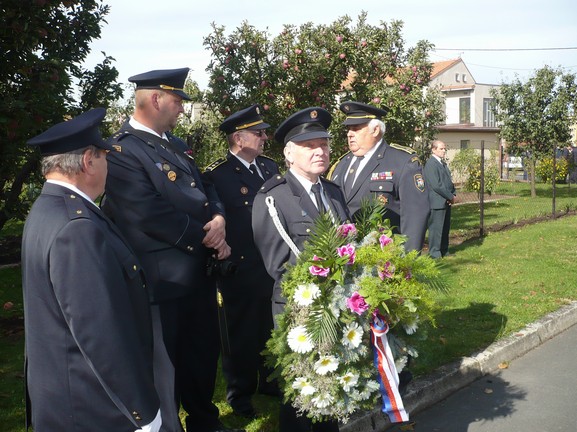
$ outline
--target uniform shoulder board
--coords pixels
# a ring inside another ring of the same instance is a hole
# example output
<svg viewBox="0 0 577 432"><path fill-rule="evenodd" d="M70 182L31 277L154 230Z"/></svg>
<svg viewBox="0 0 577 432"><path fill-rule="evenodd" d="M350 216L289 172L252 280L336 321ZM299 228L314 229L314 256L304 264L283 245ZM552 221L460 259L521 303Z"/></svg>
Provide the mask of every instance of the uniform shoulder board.
<svg viewBox="0 0 577 432"><path fill-rule="evenodd" d="M325 177L327 179L331 179L332 177L332 175L336 167L342 159L350 153L351 152L346 152L338 158L331 166Z"/></svg>
<svg viewBox="0 0 577 432"><path fill-rule="evenodd" d="M257 157L267 159L276 163L276 161L272 158L263 154L262 154Z"/></svg>
<svg viewBox="0 0 577 432"><path fill-rule="evenodd" d="M259 191L259 193L266 193L277 186L286 182L286 181L285 177L279 174L276 175L269 179L264 183Z"/></svg>
<svg viewBox="0 0 577 432"><path fill-rule="evenodd" d="M416 154L416 151L411 148L407 146L403 146L395 143L389 143L390 147L403 151L410 154Z"/></svg>
<svg viewBox="0 0 577 432"><path fill-rule="evenodd" d="M205 171L211 171L215 169L219 166L223 164L227 160L224 158L220 158L218 159L209 165L205 168Z"/></svg>

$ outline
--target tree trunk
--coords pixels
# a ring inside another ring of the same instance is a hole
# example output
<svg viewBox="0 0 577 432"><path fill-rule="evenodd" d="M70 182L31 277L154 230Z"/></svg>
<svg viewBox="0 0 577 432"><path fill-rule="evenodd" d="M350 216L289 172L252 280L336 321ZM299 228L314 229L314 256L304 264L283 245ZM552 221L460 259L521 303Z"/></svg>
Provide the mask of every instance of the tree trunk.
<svg viewBox="0 0 577 432"><path fill-rule="evenodd" d="M535 168L535 164L536 166L535 160L532 156L529 160L529 168L530 172L529 173L530 177L531 193L531 197L534 198L536 197L536 189Z"/></svg>

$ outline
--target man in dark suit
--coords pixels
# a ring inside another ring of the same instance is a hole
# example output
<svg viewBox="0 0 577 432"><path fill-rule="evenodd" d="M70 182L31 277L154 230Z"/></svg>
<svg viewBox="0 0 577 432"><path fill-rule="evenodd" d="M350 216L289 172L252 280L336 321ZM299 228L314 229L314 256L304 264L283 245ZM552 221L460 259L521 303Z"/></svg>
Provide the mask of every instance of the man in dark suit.
<svg viewBox="0 0 577 432"><path fill-rule="evenodd" d="M227 157L218 160L209 166L204 174L205 179L214 185L220 198L224 205L227 216L226 242L231 246L230 262L236 266L235 274L220 274L217 283L223 299L220 315L223 349L221 355L223 372L227 382L227 399L236 414L250 418L257 416L250 399L256 391L267 394L276 393L275 384L267 381L270 370L264 366L264 359L261 355L273 327L270 303L272 294L273 280L267 273L259 253L254 243L251 223L253 200L264 182L280 172L277 165L273 160L262 155L267 138L266 129L270 126L262 120L261 105L253 105L229 116L219 127L226 134L229 147Z"/></svg>
<svg viewBox="0 0 577 432"><path fill-rule="evenodd" d="M27 423L30 418L35 431L108 431L113 432L158 431L162 422L159 401L153 383L153 339L149 304L142 271L137 257L112 223L93 202L104 192L107 169L106 152L113 149L102 141L98 128L106 112L101 108L89 111L68 121L56 125L27 142L39 148L42 155L42 174L47 178L41 194L32 207L25 224L22 245L22 280L25 310L26 370L26 387L30 402L27 406Z"/></svg>
<svg viewBox="0 0 577 432"><path fill-rule="evenodd" d="M434 140L431 144L432 155L425 165L424 171L424 175L428 190L430 207L431 211L430 214L428 227L429 233L428 241L429 245L429 255L433 258L439 258L448 254L451 209L451 205L455 203L456 190L451 178L451 174L445 160L446 152L446 144L442 141L438 140Z"/></svg>
<svg viewBox="0 0 577 432"><path fill-rule="evenodd" d="M297 248L301 249L311 232L315 220L321 212L329 212L337 225L350 219L343 194L337 185L320 177L329 167L329 135L327 130L332 120L330 112L318 107L303 109L289 117L280 125L275 134L275 139L280 143L285 145L284 154L288 170L284 176L278 175L267 181L257 195L254 202L252 223L255 242L263 258L266 269L274 280L273 301L273 316L284 311L286 300L282 293L281 282L287 263L295 264L296 256L279 232L269 212L267 201L274 200L273 205L278 215L278 223ZM279 431L284 432L307 432L312 430L318 432L329 432L338 431L338 422L321 422L313 424L307 417L297 415L296 410L290 404L281 404L279 419Z"/></svg>
<svg viewBox="0 0 577 432"><path fill-rule="evenodd" d="M388 111L370 105L357 102L344 102L339 108L347 115L344 124L348 131L347 136L350 152L343 155L331 169L328 177L343 189L348 207L354 218L361 205L361 201L366 198L377 197L385 203L387 209L385 217L389 219L395 231L407 237L406 250L422 250L429 211L429 205L420 163L418 157L412 149L394 144L389 144L384 140L385 125L382 119Z"/></svg>
<svg viewBox="0 0 577 432"><path fill-rule="evenodd" d="M183 90L189 68L152 71L128 78L136 85L134 114L111 139L111 144L118 150L108 154L109 170L103 210L114 220L135 250L141 261L148 280L155 332L155 378L162 406L163 431L171 432L182 430L178 416L180 404L188 414L186 420L187 430L205 432L228 430L220 422L218 409L212 402L219 351L219 340L215 281L206 275L206 266L209 255L215 255L219 260L228 257L230 249L225 239L224 209L213 186L202 183L199 171L184 142L170 134L183 110L183 100L191 100Z"/></svg>

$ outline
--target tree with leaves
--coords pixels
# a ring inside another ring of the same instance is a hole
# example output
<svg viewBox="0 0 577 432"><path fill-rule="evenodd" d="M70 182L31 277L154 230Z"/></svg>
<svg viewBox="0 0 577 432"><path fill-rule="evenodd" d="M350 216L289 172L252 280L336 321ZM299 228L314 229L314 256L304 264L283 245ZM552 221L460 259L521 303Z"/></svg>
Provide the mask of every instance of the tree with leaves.
<svg viewBox="0 0 577 432"><path fill-rule="evenodd" d="M93 39L100 37L101 27L110 8L99 0L3 0L0 6L0 51L3 55L0 79L0 230L8 220L24 218L34 197L35 184L40 184L39 162L40 155L26 146L26 141L54 124L76 115L92 107L108 107L109 102L122 96L122 89L116 82L118 74L112 63L114 59L103 54L105 59L91 71L81 67L90 50L89 45Z"/></svg>
<svg viewBox="0 0 577 432"><path fill-rule="evenodd" d="M342 113L337 109L339 102L349 99L373 104L388 109L386 138L390 142L413 146L418 142L426 143L434 137L436 125L444 121L443 100L438 91L428 88L432 66L427 57L432 45L425 41L418 42L415 47L406 48L402 33L402 21L382 22L377 26L367 24L367 14L363 12L355 24L347 15L328 25L303 24L299 27L288 25L274 38L266 31L258 30L246 22L227 35L224 28L213 23L213 32L204 39L204 44L211 53L211 60L207 70L210 75L209 88L205 96L205 102L221 119L240 109L258 102L264 107L266 121L275 127L297 110L312 106L320 106L333 112L334 120L331 130L333 137L333 158L346 151L345 129L341 126ZM275 154L280 157L280 148L273 148Z"/></svg>
<svg viewBox="0 0 577 432"><path fill-rule="evenodd" d="M556 69L546 66L536 71L526 82L521 82L518 76L511 84L503 84L497 89L492 89L496 110L496 119L501 123L501 137L506 140L510 154L524 156L528 162L531 181L531 196L536 197L535 178L535 170L536 162L547 156L552 157L555 149L559 144L568 142L571 138L571 126L576 122L575 111L577 99L577 83L575 74L563 73L562 69Z"/></svg>

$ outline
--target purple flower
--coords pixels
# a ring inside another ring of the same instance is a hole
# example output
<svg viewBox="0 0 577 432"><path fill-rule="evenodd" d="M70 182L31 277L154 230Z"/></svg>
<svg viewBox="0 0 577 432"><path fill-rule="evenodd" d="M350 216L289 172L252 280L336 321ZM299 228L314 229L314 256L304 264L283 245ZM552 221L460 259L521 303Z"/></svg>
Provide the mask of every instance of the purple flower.
<svg viewBox="0 0 577 432"><path fill-rule="evenodd" d="M382 249L387 245L393 242L393 239L383 234L383 235L380 236L379 241Z"/></svg>
<svg viewBox="0 0 577 432"><path fill-rule="evenodd" d="M327 277L330 271L330 268L325 268L318 266L313 265L309 267L309 270L312 275L318 276ZM313 259L314 261L318 261L322 259L315 255L314 254Z"/></svg>
<svg viewBox="0 0 577 432"><path fill-rule="evenodd" d="M347 256L349 256L349 260L346 265L352 265L355 261L355 255L356 255L354 246L350 244L347 244L347 245L337 248L337 252L340 257Z"/></svg>
<svg viewBox="0 0 577 432"><path fill-rule="evenodd" d="M342 224L344 225L340 225L337 229L338 232L341 236L346 237L349 235L355 235L357 231L355 225L353 224Z"/></svg>
<svg viewBox="0 0 577 432"><path fill-rule="evenodd" d="M410 269L409 268L406 272L405 277L406 280L408 280L412 279L412 273Z"/></svg>
<svg viewBox="0 0 577 432"><path fill-rule="evenodd" d="M358 292L354 292L351 297L346 300L347 306L351 311L360 315L366 311L369 307L364 298Z"/></svg>
<svg viewBox="0 0 577 432"><path fill-rule="evenodd" d="M385 278L392 278L394 274L395 270L395 268L394 264L389 261L388 260L385 264L383 269L378 271L378 274L381 280L385 280Z"/></svg>

